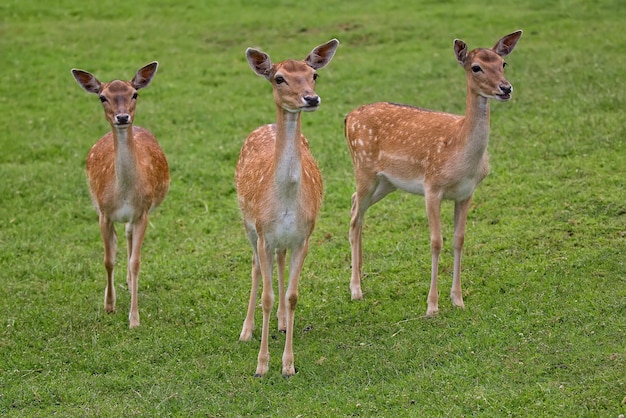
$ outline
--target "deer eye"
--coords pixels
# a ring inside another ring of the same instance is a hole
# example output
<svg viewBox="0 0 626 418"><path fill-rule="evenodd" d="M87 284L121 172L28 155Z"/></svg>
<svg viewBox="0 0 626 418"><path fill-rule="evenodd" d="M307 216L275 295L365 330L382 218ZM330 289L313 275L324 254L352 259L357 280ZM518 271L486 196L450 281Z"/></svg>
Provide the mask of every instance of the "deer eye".
<svg viewBox="0 0 626 418"><path fill-rule="evenodd" d="M505 68L508 64L505 62L503 62L503 68Z"/></svg>
<svg viewBox="0 0 626 418"><path fill-rule="evenodd" d="M316 73L313 74L313 79L314 81L318 79L319 77L320 76Z"/></svg>
<svg viewBox="0 0 626 418"><path fill-rule="evenodd" d="M138 95L138 94L139 93L135 92L132 97L132 99L137 99Z"/></svg>
<svg viewBox="0 0 626 418"><path fill-rule="evenodd" d="M475 65L471 67L471 70L475 73L481 72L482 70L480 66L476 65Z"/></svg>
<svg viewBox="0 0 626 418"><path fill-rule="evenodd" d="M284 77L279 75L280 76L276 76L275 80L276 84L281 84L285 82L285 81Z"/></svg>
<svg viewBox="0 0 626 418"><path fill-rule="evenodd" d="M99 98L102 103L104 103L108 101L106 97L104 95L100 95Z"/></svg>

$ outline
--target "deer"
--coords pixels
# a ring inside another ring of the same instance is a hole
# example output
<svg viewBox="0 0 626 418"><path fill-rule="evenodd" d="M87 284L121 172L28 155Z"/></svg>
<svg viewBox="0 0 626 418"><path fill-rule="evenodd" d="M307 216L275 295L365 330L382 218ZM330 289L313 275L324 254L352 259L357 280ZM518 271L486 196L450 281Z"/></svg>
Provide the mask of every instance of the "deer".
<svg viewBox="0 0 626 418"><path fill-rule="evenodd" d="M313 231L322 200L323 184L320 171L311 153L308 141L301 132L301 112L312 112L319 108L322 99L315 93L315 81L318 77L317 72L331 61L339 43L335 38L314 48L304 60L287 60L273 64L269 55L255 48L247 48L246 53L247 61L256 74L265 78L271 83L276 110L276 123L262 126L250 133L243 144L236 167L235 177L238 201L242 215L245 231L253 252L251 277L252 283L247 312L240 336L241 341L250 341L254 330L254 314L259 283L262 277L261 303L263 316L261 340L255 377L261 377L269 371L270 356L268 346L270 317L274 302L272 279L275 256L277 267L279 301L277 313L279 331L287 333L282 359L282 375L289 378L296 373L293 350L293 332L295 312L298 299L298 284L308 250L310 236ZM290 255L287 287L285 291L286 254L289 249Z"/></svg>
<svg viewBox="0 0 626 418"><path fill-rule="evenodd" d="M510 100L513 88L504 75L505 57L512 52L523 32L519 30L501 38L491 49L479 48L469 51L466 43L458 39L454 39L454 50L457 61L464 68L466 77L466 110L464 116L387 102L380 102L362 106L349 113L344 120L344 131L354 168L356 188L351 200L351 214L349 234L352 273L350 282L351 300L363 299L361 284L362 264L362 225L367 209L397 189L410 193L424 196L430 235L431 263L431 279L427 302L427 317L438 315L438 264L443 242L440 217L442 200L454 200L453 278L450 295L453 305L464 308L461 280L461 257L465 236L466 222L474 190L489 172L487 147L489 141L490 119L490 99L505 102Z"/></svg>
<svg viewBox="0 0 626 418"><path fill-rule="evenodd" d="M127 283L131 296L129 319L129 329L140 326L138 307L138 284L141 248L148 224L148 216L165 198L169 188L170 178L166 156L152 133L146 129L134 125L136 105L139 90L148 86L157 70L158 62L154 61L139 69L131 81L115 80L103 83L90 73L79 69L71 69L72 74L80 86L86 91L97 95L104 109L105 118L112 128L93 145L86 158L86 170L91 198L99 217L99 225L104 247L104 263L107 274L107 282L104 298L104 307L107 313L115 312L116 296L114 282L114 270L117 246L116 222L124 222L128 256Z"/></svg>

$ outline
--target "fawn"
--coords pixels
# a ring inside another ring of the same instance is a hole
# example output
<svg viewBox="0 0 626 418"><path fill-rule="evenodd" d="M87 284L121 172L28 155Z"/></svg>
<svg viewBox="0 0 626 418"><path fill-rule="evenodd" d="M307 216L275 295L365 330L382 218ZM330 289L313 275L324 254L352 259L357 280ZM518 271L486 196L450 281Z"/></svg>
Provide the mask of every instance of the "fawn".
<svg viewBox="0 0 626 418"><path fill-rule="evenodd" d="M105 117L112 129L93 145L87 157L86 168L91 197L99 215L99 223L105 251L104 262L107 273L107 282L104 305L107 312L114 312L115 305L114 269L117 245L117 237L114 222L126 222L125 230L128 248L128 261L127 282L131 295L131 304L129 316L129 328L140 326L138 308L138 282L141 249L148 222L148 214L163 201L169 188L170 178L166 157L154 136L147 130L133 125L138 90L148 86L157 70L158 62L153 62L139 69L131 81L116 80L103 84L89 72L73 69L72 73L79 85L88 92L98 95L105 112Z"/></svg>
<svg viewBox="0 0 626 418"><path fill-rule="evenodd" d="M415 107L384 102L362 106L349 113L345 120L345 134L353 162L357 190L352 196L350 231L349 235L352 254L351 299L361 299L362 239L363 218L368 208L396 189L424 196L430 232L432 267L427 316L435 315L438 311L438 261L442 245L440 210L442 199L454 200L454 262L451 298L454 305L464 307L460 275L462 250L468 211L474 190L488 173L489 100L509 101L513 88L504 75L504 57L512 52L522 34L521 30L502 37L491 49L480 48L469 51L466 43L458 39L454 41L454 50L457 60L465 70L467 83L466 112L464 116L432 111Z"/></svg>
<svg viewBox="0 0 626 418"><path fill-rule="evenodd" d="M279 330L286 331L286 339L282 361L282 374L287 377L295 374L294 360L292 344L295 309L297 303L299 278L308 249L308 243L321 205L323 188L321 174L311 154L307 140L301 133L301 112L316 111L321 103L320 97L314 92L317 70L324 67L331 61L339 42L335 39L313 49L303 61L287 60L273 64L268 55L256 49L248 48L245 53L250 66L257 75L265 77L272 84L277 117L276 123L259 127L248 136L241 150L235 174L239 206L242 212L245 229L253 251L252 264L252 284L247 313L239 340L246 341L251 339L254 326L254 312L260 277L263 279L262 294L263 325L261 343L255 375L260 377L269 371L269 356L268 345L270 312L274 302L272 283L273 262L275 253L278 267L279 304L277 313ZM291 250L288 283L286 292L284 286L284 274L287 250Z"/></svg>

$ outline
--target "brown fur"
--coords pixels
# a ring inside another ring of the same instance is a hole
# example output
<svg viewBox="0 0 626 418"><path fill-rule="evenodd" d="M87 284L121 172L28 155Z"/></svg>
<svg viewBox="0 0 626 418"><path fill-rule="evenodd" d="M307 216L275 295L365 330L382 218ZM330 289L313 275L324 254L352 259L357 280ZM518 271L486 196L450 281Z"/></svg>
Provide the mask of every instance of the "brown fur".
<svg viewBox="0 0 626 418"><path fill-rule="evenodd" d="M169 172L166 157L155 138L150 132L143 128L134 126L133 131L133 137L138 168L138 176L142 177L136 184L131 196L133 200L131 206L152 210L158 206L164 199L169 187ZM115 149L113 132L109 132L98 141L91 149L86 160L86 168L92 200L99 212L112 213L118 208L121 203L117 198L119 190L116 186L115 177Z"/></svg>
<svg viewBox="0 0 626 418"><path fill-rule="evenodd" d="M236 171L236 180L238 196L242 212L247 219L254 220L257 232L261 233L266 225L271 225L276 216L276 212L280 210L280 202L272 191L274 178L272 177L276 145L276 125L266 125L258 128L250 134L242 148ZM312 232L322 203L323 183L320 171L310 151L308 142L304 135L301 135L300 148L303 178L297 199L301 204L299 214L306 229L307 237Z"/></svg>

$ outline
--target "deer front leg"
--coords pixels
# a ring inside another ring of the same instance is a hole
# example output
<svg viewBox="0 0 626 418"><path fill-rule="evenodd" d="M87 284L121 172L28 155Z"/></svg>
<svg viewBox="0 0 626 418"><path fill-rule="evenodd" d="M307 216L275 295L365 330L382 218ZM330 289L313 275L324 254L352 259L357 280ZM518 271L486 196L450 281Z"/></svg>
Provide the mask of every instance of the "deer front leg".
<svg viewBox="0 0 626 418"><path fill-rule="evenodd" d="M117 237L113 222L101 214L99 218L99 222L104 246L104 264L107 274L107 284L105 289L104 302L105 311L110 313L115 311L115 307L116 297L114 283L114 270L117 246Z"/></svg>
<svg viewBox="0 0 626 418"><path fill-rule="evenodd" d="M279 300L278 305L277 315L278 319L278 330L282 332L286 331L287 327L287 318L285 298L285 293L284 278L286 258L286 250L276 250L277 263L278 285Z"/></svg>
<svg viewBox="0 0 626 418"><path fill-rule="evenodd" d="M430 193L426 192L425 200L430 232L431 258L432 258L430 290L428 296L428 301L427 316L433 316L438 314L438 262L443 242L441 231L440 219L441 197L436 193Z"/></svg>
<svg viewBox="0 0 626 418"><path fill-rule="evenodd" d="M125 227L125 231L127 244L127 260L131 260L133 249L133 240L132 227L131 223L127 223ZM132 281L131 264L130 261L127 265L127 275L126 279L127 287L128 291L131 292Z"/></svg>
<svg viewBox="0 0 626 418"><path fill-rule="evenodd" d="M246 317L243 324L241 333L239 337L240 341L249 341L252 337L254 329L254 316L256 301L261 274L261 272L258 260L258 255L255 248L253 252L252 261L251 277L252 281L250 295Z"/></svg>
<svg viewBox="0 0 626 418"><path fill-rule="evenodd" d="M126 232L129 244L128 245L133 247L129 251L130 257L128 261L130 277L130 283L131 303L129 315L129 328L134 328L140 325L138 309L138 281L141 262L140 258L142 245L147 227L148 223L148 217L145 213L134 223L127 225Z"/></svg>
<svg viewBox="0 0 626 418"><path fill-rule="evenodd" d="M257 246L260 268L263 281L262 296L262 302L263 318L261 344L258 356L258 361L255 376L260 377L266 374L269 369L269 365L270 359L268 343L269 339L269 327L271 312L274 301L274 296L272 286L273 252L267 245L263 237L259 235Z"/></svg>
<svg viewBox="0 0 626 418"><path fill-rule="evenodd" d="M298 299L298 289L299 279L308 250L308 238L299 249L293 249L291 255L289 273L289 281L286 294L287 312L287 328L285 345L282 360L282 375L286 377L294 376L295 370L293 347L293 335L295 316L295 311Z"/></svg>
<svg viewBox="0 0 626 418"><path fill-rule="evenodd" d="M463 201L455 202L454 221L454 257L453 278L450 296L453 304L459 307L464 308L461 284L461 259L464 240L467 217L471 201L471 197Z"/></svg>

